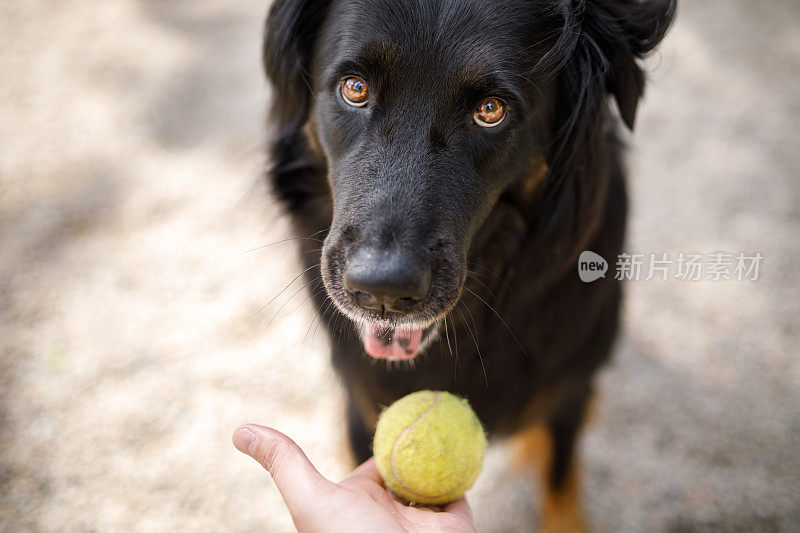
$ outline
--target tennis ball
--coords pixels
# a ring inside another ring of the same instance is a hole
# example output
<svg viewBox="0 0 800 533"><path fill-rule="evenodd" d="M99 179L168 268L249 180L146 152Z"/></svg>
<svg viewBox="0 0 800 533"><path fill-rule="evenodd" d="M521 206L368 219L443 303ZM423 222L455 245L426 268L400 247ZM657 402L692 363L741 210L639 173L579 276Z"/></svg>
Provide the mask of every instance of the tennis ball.
<svg viewBox="0 0 800 533"><path fill-rule="evenodd" d="M444 504L458 499L471 487L480 472L487 441L486 435L478 418L466 400L446 392L425 390L410 394L397 401L384 411L379 418L373 443L373 450L378 469L387 486L397 495L408 502L427 504Z"/></svg>

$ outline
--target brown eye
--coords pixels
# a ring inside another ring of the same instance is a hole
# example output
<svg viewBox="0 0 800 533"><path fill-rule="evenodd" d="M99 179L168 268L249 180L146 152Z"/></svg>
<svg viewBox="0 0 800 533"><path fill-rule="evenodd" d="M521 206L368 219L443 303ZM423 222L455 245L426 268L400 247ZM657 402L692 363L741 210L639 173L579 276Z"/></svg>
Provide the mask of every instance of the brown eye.
<svg viewBox="0 0 800 533"><path fill-rule="evenodd" d="M341 84L341 93L344 100L347 104L356 107L361 107L367 104L369 93L366 83L362 78L356 77L350 77L343 80Z"/></svg>
<svg viewBox="0 0 800 533"><path fill-rule="evenodd" d="M474 121L480 126L488 128L497 126L503 122L506 117L507 113L505 104L500 100L496 98L488 98L481 102L475 111L474 116Z"/></svg>

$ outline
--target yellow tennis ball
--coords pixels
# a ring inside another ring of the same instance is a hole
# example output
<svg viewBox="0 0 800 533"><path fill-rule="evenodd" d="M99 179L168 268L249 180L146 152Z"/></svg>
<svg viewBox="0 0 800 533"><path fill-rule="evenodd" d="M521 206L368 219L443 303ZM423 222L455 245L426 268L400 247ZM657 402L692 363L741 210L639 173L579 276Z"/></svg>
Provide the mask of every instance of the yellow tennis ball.
<svg viewBox="0 0 800 533"><path fill-rule="evenodd" d="M458 499L471 487L480 472L487 440L483 427L467 400L442 391L426 391L411 393L397 401L382 413L378 422L373 443L373 450L378 469L387 486L396 494L408 502L428 504L444 504Z"/></svg>

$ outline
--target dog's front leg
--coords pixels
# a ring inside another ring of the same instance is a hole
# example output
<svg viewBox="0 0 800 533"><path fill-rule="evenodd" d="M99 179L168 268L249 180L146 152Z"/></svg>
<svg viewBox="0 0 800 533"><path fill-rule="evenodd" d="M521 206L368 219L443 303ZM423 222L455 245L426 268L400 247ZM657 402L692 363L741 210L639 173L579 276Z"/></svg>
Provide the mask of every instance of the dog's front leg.
<svg viewBox="0 0 800 533"><path fill-rule="evenodd" d="M590 397L588 387L583 391L567 398L544 422L533 425L520 432L517 437L517 459L523 467L529 468L541 484L543 497L540 509L540 531L548 533L578 533L587 531L579 496L579 463L575 449L578 435L585 418Z"/></svg>
<svg viewBox="0 0 800 533"><path fill-rule="evenodd" d="M348 435L351 451L354 457L356 464L361 464L372 456L372 449L371 444L373 432L367 428L362 415L352 399L349 399L347 407Z"/></svg>

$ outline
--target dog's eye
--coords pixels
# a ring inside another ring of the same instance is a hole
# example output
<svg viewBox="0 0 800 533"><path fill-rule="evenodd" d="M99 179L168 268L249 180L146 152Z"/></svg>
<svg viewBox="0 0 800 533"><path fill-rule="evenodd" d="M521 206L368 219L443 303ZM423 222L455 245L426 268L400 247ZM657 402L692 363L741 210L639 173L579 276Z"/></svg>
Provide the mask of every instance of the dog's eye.
<svg viewBox="0 0 800 533"><path fill-rule="evenodd" d="M347 104L356 107L361 107L367 104L369 93L366 81L359 77L350 77L343 80L341 84L341 91L342 97Z"/></svg>
<svg viewBox="0 0 800 533"><path fill-rule="evenodd" d="M496 98L487 98L480 103L474 113L474 121L482 127L489 128L497 126L503 122L506 117L507 113L505 104L500 100Z"/></svg>

